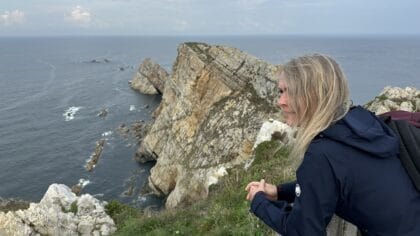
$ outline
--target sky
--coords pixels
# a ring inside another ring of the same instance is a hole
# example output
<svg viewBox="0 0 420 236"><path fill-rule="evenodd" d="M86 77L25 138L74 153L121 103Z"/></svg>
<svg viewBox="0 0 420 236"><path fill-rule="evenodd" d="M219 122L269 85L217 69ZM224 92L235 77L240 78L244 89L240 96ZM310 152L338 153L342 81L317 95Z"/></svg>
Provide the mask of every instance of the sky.
<svg viewBox="0 0 420 236"><path fill-rule="evenodd" d="M267 0L0 0L0 36L24 36L67 35L293 35L297 34L314 35L420 35L420 0Z"/></svg>

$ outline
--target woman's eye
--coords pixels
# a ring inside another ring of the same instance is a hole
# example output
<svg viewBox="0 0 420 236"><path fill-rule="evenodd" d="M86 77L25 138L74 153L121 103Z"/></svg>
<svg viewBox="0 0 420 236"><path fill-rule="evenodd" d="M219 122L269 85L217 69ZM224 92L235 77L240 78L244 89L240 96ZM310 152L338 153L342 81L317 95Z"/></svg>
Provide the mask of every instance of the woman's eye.
<svg viewBox="0 0 420 236"><path fill-rule="evenodd" d="M284 90L283 89L279 89L279 93L280 95L284 93Z"/></svg>

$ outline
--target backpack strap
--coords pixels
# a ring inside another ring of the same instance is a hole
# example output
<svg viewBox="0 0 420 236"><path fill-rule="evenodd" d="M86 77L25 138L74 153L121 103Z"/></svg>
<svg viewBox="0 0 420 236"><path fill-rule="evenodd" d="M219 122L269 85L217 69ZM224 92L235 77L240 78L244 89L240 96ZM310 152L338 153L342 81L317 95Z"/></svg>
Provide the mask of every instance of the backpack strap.
<svg viewBox="0 0 420 236"><path fill-rule="evenodd" d="M415 126L416 119L414 121L411 119L415 118L415 114L410 115L404 114L404 117L399 116L395 119L389 114L383 114L378 117L386 123L394 132L400 141L400 152L399 157L408 174L413 182L418 191L420 191L420 129Z"/></svg>
<svg viewBox="0 0 420 236"><path fill-rule="evenodd" d="M404 120L418 128L420 128L420 112L411 112L403 111L397 110L399 111L392 111L381 114L379 117L389 116L392 120Z"/></svg>

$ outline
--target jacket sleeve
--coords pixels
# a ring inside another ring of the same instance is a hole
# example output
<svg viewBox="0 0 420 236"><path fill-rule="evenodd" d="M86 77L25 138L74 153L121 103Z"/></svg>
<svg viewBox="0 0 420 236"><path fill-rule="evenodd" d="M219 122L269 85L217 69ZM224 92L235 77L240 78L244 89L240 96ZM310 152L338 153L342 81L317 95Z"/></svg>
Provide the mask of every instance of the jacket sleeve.
<svg viewBox="0 0 420 236"><path fill-rule="evenodd" d="M285 236L288 235L326 235L326 228L332 217L335 211L338 197L338 190L333 171L327 159L322 155L313 155L306 153L303 161L297 172L296 196L292 207L288 207L287 201L272 202L266 198L263 192L258 192L251 203L251 211L269 226L277 232Z"/></svg>
<svg viewBox="0 0 420 236"><path fill-rule="evenodd" d="M286 201L289 203L293 202L295 197L295 193L296 181L292 181L294 182L290 182L282 184L277 186L277 192L278 200L285 201Z"/></svg>

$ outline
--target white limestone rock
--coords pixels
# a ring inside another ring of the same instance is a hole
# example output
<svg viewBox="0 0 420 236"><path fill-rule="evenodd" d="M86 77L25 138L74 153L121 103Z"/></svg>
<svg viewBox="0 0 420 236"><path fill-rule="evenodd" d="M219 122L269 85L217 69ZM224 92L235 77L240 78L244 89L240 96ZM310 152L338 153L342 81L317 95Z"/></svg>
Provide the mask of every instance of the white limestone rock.
<svg viewBox="0 0 420 236"><path fill-rule="evenodd" d="M81 235L85 236L92 235L109 235L116 231L115 223L106 213L104 207L106 203L98 200L87 194L78 197L72 192L70 188L62 184L52 184L48 189L41 201L38 203L31 203L29 208L25 210L11 211L7 213L0 212L0 235L26 236L27 235ZM73 203L77 205L77 213L70 212Z"/></svg>
<svg viewBox="0 0 420 236"><path fill-rule="evenodd" d="M376 114L380 114L396 110L401 110L411 112L420 112L420 90L413 87L406 87L405 89L397 87L391 87L387 86L375 99L363 106Z"/></svg>
<svg viewBox="0 0 420 236"><path fill-rule="evenodd" d="M296 130L291 127L285 123L279 121L277 120L271 119L268 121L264 122L260 129L260 130L257 135L256 141L253 148L255 149L258 145L259 144L265 141L270 141L273 139L273 135L279 138L276 138L284 145L290 144L290 143L294 142L295 138L294 136L296 131Z"/></svg>

